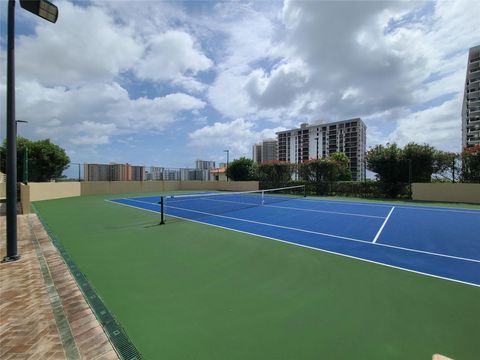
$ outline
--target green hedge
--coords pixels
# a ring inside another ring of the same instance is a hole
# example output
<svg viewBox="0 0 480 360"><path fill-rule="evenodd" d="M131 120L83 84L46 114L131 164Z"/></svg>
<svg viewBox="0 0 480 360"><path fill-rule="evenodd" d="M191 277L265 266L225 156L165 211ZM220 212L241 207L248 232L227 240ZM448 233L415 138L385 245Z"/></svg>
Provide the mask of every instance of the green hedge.
<svg viewBox="0 0 480 360"><path fill-rule="evenodd" d="M312 182L308 182L301 180L281 184L281 187L288 186L305 185L306 189L307 195L326 196L340 196L353 197L376 198L388 198L393 189L399 193L399 197L404 198L409 198L409 187L407 183L397 183L393 184L370 180L364 182L358 181L344 181L330 182L324 181ZM266 181L260 181L260 189L268 189L278 187L278 184L274 184Z"/></svg>

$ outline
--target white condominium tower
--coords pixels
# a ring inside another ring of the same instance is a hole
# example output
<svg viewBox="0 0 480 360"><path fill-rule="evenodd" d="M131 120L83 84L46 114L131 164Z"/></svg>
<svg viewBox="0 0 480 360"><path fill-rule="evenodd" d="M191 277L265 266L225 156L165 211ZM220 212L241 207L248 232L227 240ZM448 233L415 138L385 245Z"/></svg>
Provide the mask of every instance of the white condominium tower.
<svg viewBox="0 0 480 360"><path fill-rule="evenodd" d="M480 45L470 48L468 59L462 112L462 147L465 148L480 144Z"/></svg>
<svg viewBox="0 0 480 360"><path fill-rule="evenodd" d="M366 129L366 126L360 118L328 123L324 123L309 125L305 123L301 124L300 128L279 132L277 133L278 149L278 160L293 163L300 163L312 159L316 159L327 156L335 152L344 152L349 159L349 165L352 175L352 179L360 181L365 178Z"/></svg>

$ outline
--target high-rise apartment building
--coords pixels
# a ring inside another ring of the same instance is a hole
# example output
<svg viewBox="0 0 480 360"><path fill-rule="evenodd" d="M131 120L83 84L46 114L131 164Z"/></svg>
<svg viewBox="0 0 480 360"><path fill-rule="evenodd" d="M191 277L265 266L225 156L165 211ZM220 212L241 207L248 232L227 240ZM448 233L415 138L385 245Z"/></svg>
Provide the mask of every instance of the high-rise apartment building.
<svg viewBox="0 0 480 360"><path fill-rule="evenodd" d="M145 171L143 166L134 166L127 164L126 163L127 176L127 180L130 181L144 181Z"/></svg>
<svg viewBox="0 0 480 360"><path fill-rule="evenodd" d="M259 163L272 161L277 160L277 139L269 139L263 141L260 143L253 145L253 149L252 158L254 162Z"/></svg>
<svg viewBox="0 0 480 360"><path fill-rule="evenodd" d="M90 164L86 163L85 165L84 163L84 180L87 181L109 181L111 176L110 174L109 165L107 164Z"/></svg>
<svg viewBox="0 0 480 360"><path fill-rule="evenodd" d="M90 164L86 163L84 166L84 180L87 181L143 181L145 175L144 166L135 166L127 164Z"/></svg>
<svg viewBox="0 0 480 360"><path fill-rule="evenodd" d="M312 159L316 159L327 156L335 152L344 152L349 159L349 166L352 174L352 178L359 181L365 178L366 129L366 126L360 118L329 123L325 123L310 125L305 123L301 124L300 128L279 132L277 133L278 149L278 160L293 163L300 163Z"/></svg>
<svg viewBox="0 0 480 360"><path fill-rule="evenodd" d="M257 163L261 163L262 161L262 144L260 143L253 145L252 154L252 156L253 162Z"/></svg>
<svg viewBox="0 0 480 360"><path fill-rule="evenodd" d="M478 45L469 49L464 95L462 110L462 147L465 148L480 144L480 45Z"/></svg>

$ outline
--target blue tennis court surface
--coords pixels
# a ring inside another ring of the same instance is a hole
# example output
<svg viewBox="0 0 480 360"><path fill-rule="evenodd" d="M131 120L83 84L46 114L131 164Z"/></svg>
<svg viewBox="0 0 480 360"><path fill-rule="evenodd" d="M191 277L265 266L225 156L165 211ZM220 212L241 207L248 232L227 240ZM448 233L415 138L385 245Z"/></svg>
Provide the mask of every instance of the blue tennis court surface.
<svg viewBox="0 0 480 360"><path fill-rule="evenodd" d="M420 273L480 286L480 210L417 206L396 205L326 200L280 196L266 196L261 198L256 194L210 194L206 193L193 197L174 196L165 198L165 213L170 216L261 236L290 243L357 258ZM150 197L126 198L110 200L115 203L150 211L160 212L160 195Z"/></svg>

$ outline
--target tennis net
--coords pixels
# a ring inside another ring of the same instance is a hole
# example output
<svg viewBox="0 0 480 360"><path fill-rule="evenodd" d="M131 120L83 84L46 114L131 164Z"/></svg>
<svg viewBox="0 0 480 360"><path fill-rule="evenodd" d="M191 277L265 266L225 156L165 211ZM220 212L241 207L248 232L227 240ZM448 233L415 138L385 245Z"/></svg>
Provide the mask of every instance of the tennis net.
<svg viewBox="0 0 480 360"><path fill-rule="evenodd" d="M161 224L165 222L165 216L170 215L177 217L197 218L212 215L217 215L258 206L263 206L280 202L287 201L297 198L306 196L305 187L303 184L298 186L294 186L271 189L239 192L214 192L197 194L175 195L162 196L160 201L161 209Z"/></svg>

